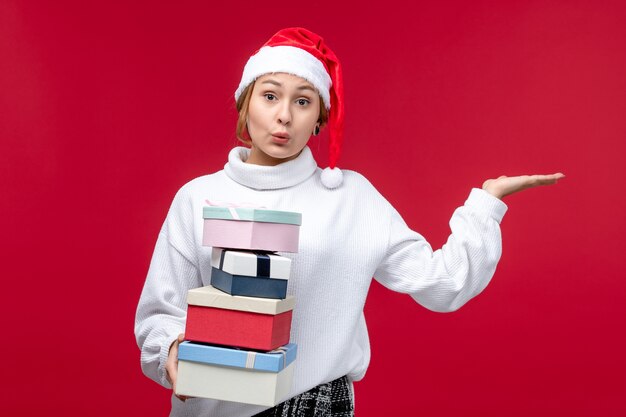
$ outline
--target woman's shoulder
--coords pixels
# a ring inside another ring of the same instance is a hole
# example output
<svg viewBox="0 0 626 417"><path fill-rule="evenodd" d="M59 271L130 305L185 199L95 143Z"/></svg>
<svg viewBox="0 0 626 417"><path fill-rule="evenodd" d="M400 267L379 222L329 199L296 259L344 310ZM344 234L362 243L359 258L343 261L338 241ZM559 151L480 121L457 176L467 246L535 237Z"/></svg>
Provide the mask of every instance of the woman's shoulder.
<svg viewBox="0 0 626 417"><path fill-rule="evenodd" d="M207 187L215 188L216 187L225 186L224 181L225 174L223 170L222 170L209 174L203 175L192 179L187 182L180 187L177 194L187 195L206 191Z"/></svg>
<svg viewBox="0 0 626 417"><path fill-rule="evenodd" d="M366 202L370 206L376 209L389 206L389 202L387 200L365 175L353 170L342 169L343 175L343 182L339 188L343 188L344 195L350 196L361 203Z"/></svg>
<svg viewBox="0 0 626 417"><path fill-rule="evenodd" d="M197 177L190 180L182 185L175 193L171 203L170 212L174 212L183 211L191 208L196 203L210 197L209 191L214 191L224 186L224 175L223 170L217 172Z"/></svg>
<svg viewBox="0 0 626 417"><path fill-rule="evenodd" d="M342 187L346 187L348 189L355 189L359 191L367 191L375 193L380 194L373 184L362 174L354 170L342 169L343 177L343 182Z"/></svg>

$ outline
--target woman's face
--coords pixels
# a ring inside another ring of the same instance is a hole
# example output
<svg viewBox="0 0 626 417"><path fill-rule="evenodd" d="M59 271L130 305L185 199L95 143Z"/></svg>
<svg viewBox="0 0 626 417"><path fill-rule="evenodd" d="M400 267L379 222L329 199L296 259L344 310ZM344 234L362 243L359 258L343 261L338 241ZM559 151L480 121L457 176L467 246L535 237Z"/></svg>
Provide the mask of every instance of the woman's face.
<svg viewBox="0 0 626 417"><path fill-rule="evenodd" d="M249 103L248 112L247 129L252 141L251 152L246 162L261 165L273 166L296 158L307 143L318 121L320 113L320 97L313 85L300 77L284 73L274 73L261 76L255 82Z"/></svg>

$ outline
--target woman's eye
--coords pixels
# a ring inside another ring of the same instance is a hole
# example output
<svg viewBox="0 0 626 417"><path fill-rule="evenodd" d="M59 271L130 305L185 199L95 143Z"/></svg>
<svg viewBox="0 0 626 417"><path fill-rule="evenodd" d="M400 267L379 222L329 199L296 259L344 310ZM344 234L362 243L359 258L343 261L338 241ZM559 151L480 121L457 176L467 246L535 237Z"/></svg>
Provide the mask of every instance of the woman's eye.
<svg viewBox="0 0 626 417"><path fill-rule="evenodd" d="M265 96L267 100L272 101L276 99L276 98L273 94L269 93L266 93Z"/></svg>
<svg viewBox="0 0 626 417"><path fill-rule="evenodd" d="M309 100L305 99L298 99L297 102L299 105L304 106L308 104L309 102Z"/></svg>

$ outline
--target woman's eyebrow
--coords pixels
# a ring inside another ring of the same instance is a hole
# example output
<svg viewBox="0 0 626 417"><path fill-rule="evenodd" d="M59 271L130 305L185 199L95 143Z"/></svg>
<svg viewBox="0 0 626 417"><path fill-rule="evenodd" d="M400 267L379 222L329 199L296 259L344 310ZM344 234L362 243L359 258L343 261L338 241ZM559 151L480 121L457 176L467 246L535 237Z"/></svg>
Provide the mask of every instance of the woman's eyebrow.
<svg viewBox="0 0 626 417"><path fill-rule="evenodd" d="M273 79L267 79L263 81L262 80L261 84L270 84L274 85L278 87L282 87L283 85L279 82ZM306 85L302 85L297 87L298 90L309 90L313 92L317 92L316 91L312 86Z"/></svg>
<svg viewBox="0 0 626 417"><path fill-rule="evenodd" d="M313 92L316 92L316 90L312 87L308 85L303 85L296 88L299 90L309 90Z"/></svg>
<svg viewBox="0 0 626 417"><path fill-rule="evenodd" d="M268 79L263 81L262 80L262 84L272 84L279 87L282 87L282 84L279 82L272 79Z"/></svg>

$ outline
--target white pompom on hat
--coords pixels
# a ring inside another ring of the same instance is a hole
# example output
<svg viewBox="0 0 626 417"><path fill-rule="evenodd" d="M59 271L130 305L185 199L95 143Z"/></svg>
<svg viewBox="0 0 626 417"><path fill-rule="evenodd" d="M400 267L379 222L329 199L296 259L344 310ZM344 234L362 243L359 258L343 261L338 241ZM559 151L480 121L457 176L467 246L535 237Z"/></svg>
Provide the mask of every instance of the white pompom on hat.
<svg viewBox="0 0 626 417"><path fill-rule="evenodd" d="M240 83L235 93L235 101L239 98L247 86L263 74L282 72L298 76L310 82L318 91L326 108L329 112L329 168L324 169L321 176L322 183L328 188L337 188L343 183L343 174L336 164L340 155L343 136L344 112L343 87L343 79L341 65L333 51L328 47L320 36L306 29L297 27L282 29L271 37L246 63Z"/></svg>

